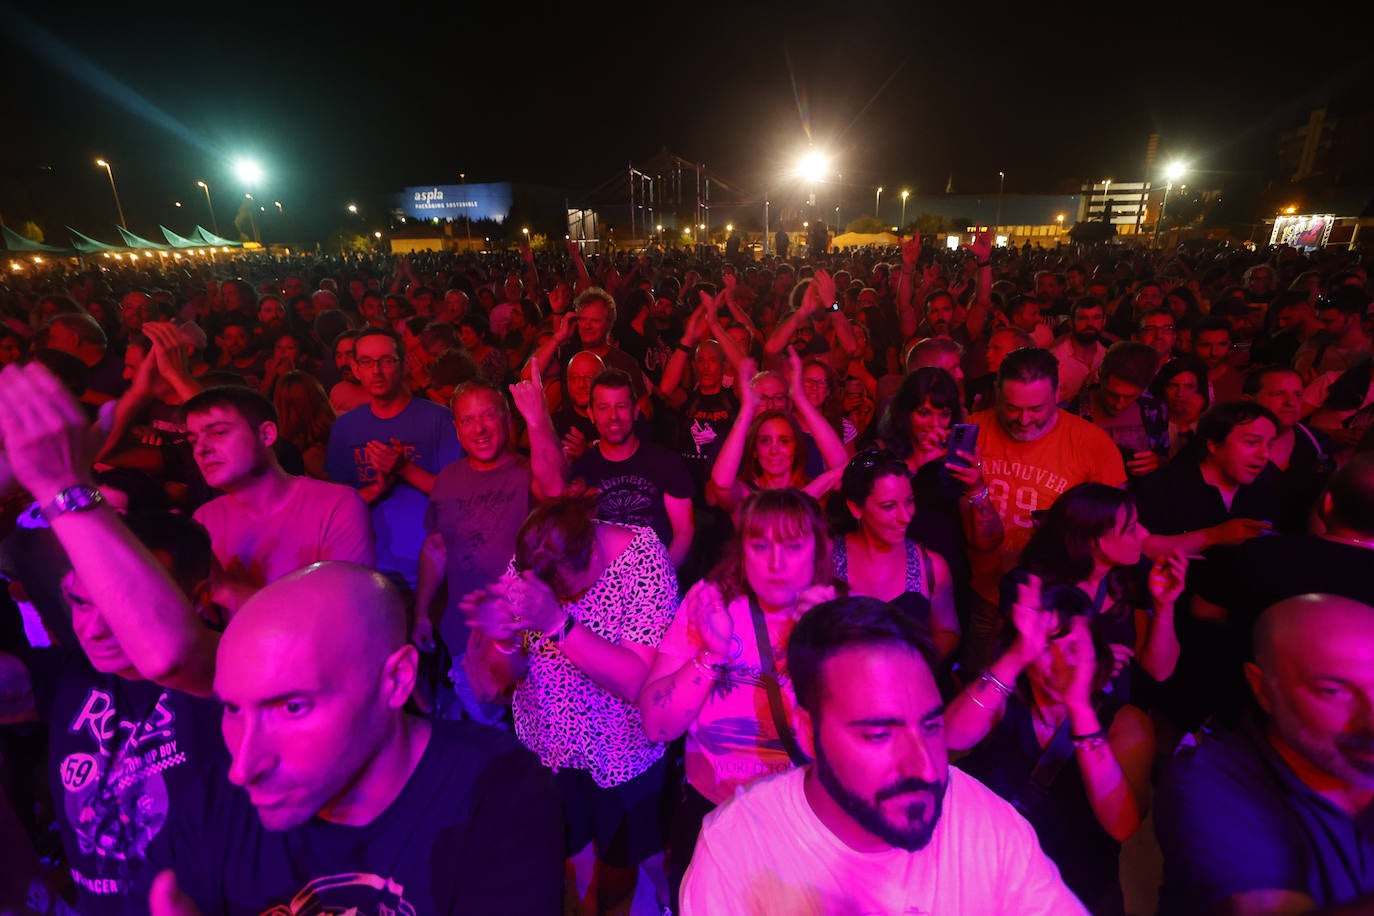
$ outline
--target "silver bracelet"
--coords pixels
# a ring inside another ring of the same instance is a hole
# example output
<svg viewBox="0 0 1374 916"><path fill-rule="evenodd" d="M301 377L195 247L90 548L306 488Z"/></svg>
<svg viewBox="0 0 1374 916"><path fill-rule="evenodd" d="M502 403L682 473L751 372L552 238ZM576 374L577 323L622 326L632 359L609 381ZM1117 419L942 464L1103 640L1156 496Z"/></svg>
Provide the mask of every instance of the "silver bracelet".
<svg viewBox="0 0 1374 916"><path fill-rule="evenodd" d="M978 680L988 683L1004 697L1010 697L1014 692L1014 690L999 680L989 669L984 671L980 676Z"/></svg>

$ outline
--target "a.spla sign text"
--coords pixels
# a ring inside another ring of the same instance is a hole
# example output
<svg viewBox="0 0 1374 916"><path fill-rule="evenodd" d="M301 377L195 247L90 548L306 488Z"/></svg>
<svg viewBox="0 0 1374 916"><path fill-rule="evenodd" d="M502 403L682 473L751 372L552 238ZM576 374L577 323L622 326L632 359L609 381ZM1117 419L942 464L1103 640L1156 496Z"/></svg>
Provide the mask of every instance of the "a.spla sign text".
<svg viewBox="0 0 1374 916"><path fill-rule="evenodd" d="M398 196L397 206L405 215L418 220L467 218L475 220L488 219L504 222L510 211L512 203L512 187L510 183L483 183L462 185L427 186L408 188Z"/></svg>

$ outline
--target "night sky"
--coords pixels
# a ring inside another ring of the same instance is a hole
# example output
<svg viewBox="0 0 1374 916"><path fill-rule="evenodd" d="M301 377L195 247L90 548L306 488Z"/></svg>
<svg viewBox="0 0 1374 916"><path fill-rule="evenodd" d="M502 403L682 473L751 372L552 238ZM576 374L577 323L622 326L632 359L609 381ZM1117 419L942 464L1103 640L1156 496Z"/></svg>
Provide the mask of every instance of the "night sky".
<svg viewBox="0 0 1374 916"><path fill-rule="evenodd" d="M0 5L0 58L6 85L6 129L0 132L0 211L9 224L35 217L51 236L65 223L107 240L117 222L107 176L92 160L110 160L130 227L143 235L210 222L197 178L210 183L220 224L227 227L244 190L229 165L239 154L255 157L266 171L259 202L281 200L298 233L342 225L348 201L377 213L384 195L415 185L510 180L583 190L603 185L663 148L706 165L746 195L780 183L808 141L830 152L856 206L879 186L927 191L993 192L1002 169L1007 193L1052 193L1067 179L1139 179L1148 136L1161 134L1160 160L1179 157L1222 187L1232 176L1271 169L1276 130L1303 122L1312 106L1374 108L1369 30L1335 8L1225 4L1226 13L1196 11L1223 4L732 4L507 4L488 3L328 5L306 12L292 4L210 5L108 4L77 11L69 4Z"/></svg>

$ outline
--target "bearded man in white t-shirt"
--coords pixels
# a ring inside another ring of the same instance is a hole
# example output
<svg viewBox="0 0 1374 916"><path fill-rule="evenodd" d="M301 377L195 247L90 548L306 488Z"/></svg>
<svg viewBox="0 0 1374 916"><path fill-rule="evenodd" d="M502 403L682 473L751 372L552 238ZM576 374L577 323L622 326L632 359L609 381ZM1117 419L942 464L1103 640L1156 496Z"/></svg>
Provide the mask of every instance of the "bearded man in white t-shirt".
<svg viewBox="0 0 1374 916"><path fill-rule="evenodd" d="M1006 802L969 775L948 766L941 698L932 671L933 648L918 623L873 597L850 597L816 605L795 625L787 650L787 665L799 705L794 722L799 740L815 760L809 765L755 783L707 816L682 888L682 914L978 913L1083 914L1087 911L1063 883L1057 869L1041 849L1032 827Z"/></svg>

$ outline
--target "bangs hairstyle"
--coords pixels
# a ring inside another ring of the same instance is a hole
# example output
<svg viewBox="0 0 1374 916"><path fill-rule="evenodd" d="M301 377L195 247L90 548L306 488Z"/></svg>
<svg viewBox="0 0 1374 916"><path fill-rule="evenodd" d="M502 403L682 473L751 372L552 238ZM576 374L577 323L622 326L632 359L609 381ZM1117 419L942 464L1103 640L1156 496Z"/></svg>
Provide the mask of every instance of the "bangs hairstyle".
<svg viewBox="0 0 1374 916"><path fill-rule="evenodd" d="M592 496L580 495L555 498L538 505L522 524L517 534L514 567L518 575L529 569L558 594L565 591L564 570L579 572L588 568L596 534L596 500Z"/></svg>
<svg viewBox="0 0 1374 916"><path fill-rule="evenodd" d="M793 437L793 449L791 483L798 486L803 480L807 457L807 449L800 425L792 414L783 410L774 409L764 411L758 414L751 423L746 441L746 460L741 468L740 478L748 483L754 483L758 478L760 471L757 460L758 438L765 423L774 420L780 420L786 423L790 429Z"/></svg>
<svg viewBox="0 0 1374 916"><path fill-rule="evenodd" d="M770 541L779 541L811 536L815 547L815 561L811 585L830 585L834 579L829 531L819 504L814 498L794 487L753 491L741 504L735 536L727 547L721 560L708 576L708 580L719 587L727 603L735 597L752 594L744 572L744 547L750 539L762 537Z"/></svg>
<svg viewBox="0 0 1374 916"><path fill-rule="evenodd" d="M1051 644L1069 635L1075 617L1088 618L1096 664L1093 685L1093 692L1103 689L1111 679L1114 661L1110 645L1092 599L1076 585L1065 583L1044 586L1041 596L1041 608L1055 614L1055 626L1048 636ZM1018 635L1013 625L1004 626L998 640L1008 650ZM1024 669L1017 679L1018 691L1024 700L1030 698L1029 677ZM1011 589L1014 590L1016 582L1024 581L1024 575L1012 580ZM1011 602L1003 601L1004 614L1011 606ZM1007 624L1011 623L1008 615Z"/></svg>
<svg viewBox="0 0 1374 916"><path fill-rule="evenodd" d="M939 367L928 366L917 369L907 375L877 421L877 437L902 460L912 453L910 418L917 408L927 404L937 410L950 410L952 423L963 423L963 410L957 382L949 372Z"/></svg>

